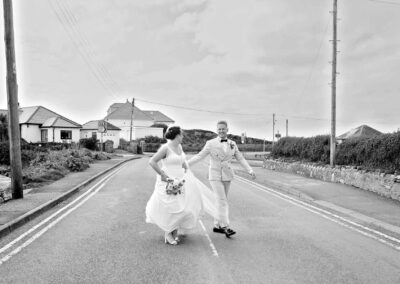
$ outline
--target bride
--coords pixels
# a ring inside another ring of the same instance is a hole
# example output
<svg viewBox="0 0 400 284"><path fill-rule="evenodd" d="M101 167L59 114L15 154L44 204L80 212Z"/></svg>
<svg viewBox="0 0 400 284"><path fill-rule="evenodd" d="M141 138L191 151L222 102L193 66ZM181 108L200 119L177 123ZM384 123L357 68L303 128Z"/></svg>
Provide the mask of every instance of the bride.
<svg viewBox="0 0 400 284"><path fill-rule="evenodd" d="M175 126L168 129L164 137L168 140L149 161L150 166L156 171L157 177L154 191L146 206L146 222L155 224L162 229L165 233L164 239L166 244L177 245L179 241L178 232L189 232L196 229L199 217L203 211L214 217L217 216L216 202L212 191L197 179L189 169L186 161L186 157L181 145L183 137L181 127ZM168 183L174 183L175 189L167 187ZM158 163L161 162L161 167Z"/></svg>

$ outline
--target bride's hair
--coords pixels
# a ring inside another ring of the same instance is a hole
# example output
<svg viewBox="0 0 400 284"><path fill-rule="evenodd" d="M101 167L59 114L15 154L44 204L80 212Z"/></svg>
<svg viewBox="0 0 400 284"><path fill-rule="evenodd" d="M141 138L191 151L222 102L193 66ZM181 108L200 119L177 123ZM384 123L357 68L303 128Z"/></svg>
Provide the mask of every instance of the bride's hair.
<svg viewBox="0 0 400 284"><path fill-rule="evenodd" d="M181 128L178 126L172 126L174 127L169 127L166 132L165 134L165 138L171 140L175 139L177 135L180 135L181 133Z"/></svg>

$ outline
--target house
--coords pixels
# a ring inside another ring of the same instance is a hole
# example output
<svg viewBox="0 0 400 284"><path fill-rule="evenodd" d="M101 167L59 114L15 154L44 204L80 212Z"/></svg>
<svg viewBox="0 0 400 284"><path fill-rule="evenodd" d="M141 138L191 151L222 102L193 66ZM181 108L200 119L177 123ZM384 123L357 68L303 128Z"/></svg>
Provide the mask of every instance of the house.
<svg viewBox="0 0 400 284"><path fill-rule="evenodd" d="M79 142L81 125L42 106L34 106L32 107L25 107L19 108L19 120L21 137L28 142L36 143L55 142L71 143L72 142ZM8 110L2 110L1 113L8 113Z"/></svg>
<svg viewBox="0 0 400 284"><path fill-rule="evenodd" d="M155 127L150 127L156 123L166 123L170 124L174 122L173 120L158 111L141 111L137 106L132 107L132 104L128 101L125 103L115 103L110 106L107 112L107 116L103 119L121 129L120 133L120 137L130 142L131 130L131 116L132 118L132 140L136 140L148 136L152 136L163 137L163 128Z"/></svg>
<svg viewBox="0 0 400 284"><path fill-rule="evenodd" d="M108 140L110 140L114 142L113 146L114 148L118 148L119 144L120 136L121 129L108 122L105 122L105 124L106 132L102 133L103 132L99 132L99 126L98 128L99 122L101 120L92 120L82 125L82 129L80 131L80 138L90 138L92 137L99 140L104 142Z"/></svg>
<svg viewBox="0 0 400 284"><path fill-rule="evenodd" d="M381 132L367 125L362 125L345 133L337 137L336 139L339 144L343 142L347 139L361 137L371 137L383 134Z"/></svg>
<svg viewBox="0 0 400 284"><path fill-rule="evenodd" d="M159 111L143 111L145 114L153 118L154 122L154 124L164 124L168 126L175 123L175 121L170 118Z"/></svg>

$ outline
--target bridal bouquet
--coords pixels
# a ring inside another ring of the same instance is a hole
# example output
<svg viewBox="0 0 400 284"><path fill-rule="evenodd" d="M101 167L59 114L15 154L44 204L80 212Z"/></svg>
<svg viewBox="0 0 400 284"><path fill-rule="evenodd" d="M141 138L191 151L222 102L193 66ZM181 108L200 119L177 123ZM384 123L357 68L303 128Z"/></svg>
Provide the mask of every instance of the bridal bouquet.
<svg viewBox="0 0 400 284"><path fill-rule="evenodd" d="M166 191L167 195L173 195L182 194L184 193L184 189L183 186L185 182L185 180L183 179L174 178L173 180L172 178L167 180Z"/></svg>

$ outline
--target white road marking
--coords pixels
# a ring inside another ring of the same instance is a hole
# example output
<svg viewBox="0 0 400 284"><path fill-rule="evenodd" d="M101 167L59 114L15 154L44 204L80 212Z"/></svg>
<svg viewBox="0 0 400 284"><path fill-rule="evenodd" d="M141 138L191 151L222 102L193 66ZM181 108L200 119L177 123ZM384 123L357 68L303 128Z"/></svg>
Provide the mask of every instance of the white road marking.
<svg viewBox="0 0 400 284"><path fill-rule="evenodd" d="M84 197L89 194L91 194L74 207L69 210L64 214L58 218L32 237L22 245L18 247L0 260L0 265L9 259L35 240L61 220L79 207L99 191L108 181L114 175L125 167L125 165L120 168L114 171L103 178L84 193L77 198L73 201L62 208L38 224L33 227L29 230L21 235L5 246L0 249L0 253L2 253L13 246L19 241L40 227L47 223L52 219L73 205ZM92 190L97 187L99 188L92 192Z"/></svg>
<svg viewBox="0 0 400 284"><path fill-rule="evenodd" d="M246 184L250 185L259 190L270 194L276 197L302 208L314 213L324 218L334 222L357 232L365 236L369 237L387 245L395 249L400 251L400 246L391 243L386 240L389 240L400 244L400 240L391 236L385 234L352 221L327 211L291 197L285 194L281 193L263 185L247 180L241 177L235 176L236 180L238 180ZM365 231L373 233L386 239L380 238L376 236ZM358 227L359 229L354 227ZM364 231L361 230L362 228Z"/></svg>
<svg viewBox="0 0 400 284"><path fill-rule="evenodd" d="M218 257L219 256L215 246L212 241L206 230L206 229L202 221L200 219L199 222L204 232L204 234L208 240L212 251L214 256Z"/></svg>

